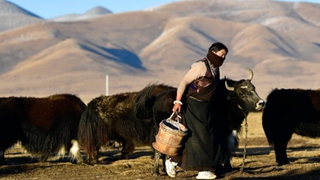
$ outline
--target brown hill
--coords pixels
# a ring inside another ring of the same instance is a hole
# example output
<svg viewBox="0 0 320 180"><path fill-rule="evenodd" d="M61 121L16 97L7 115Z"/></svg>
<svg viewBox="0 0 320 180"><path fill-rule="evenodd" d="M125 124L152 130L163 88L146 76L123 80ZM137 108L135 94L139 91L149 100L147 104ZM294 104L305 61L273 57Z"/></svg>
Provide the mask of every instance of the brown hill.
<svg viewBox="0 0 320 180"><path fill-rule="evenodd" d="M229 47L229 53L226 61L221 70L222 75L236 80L249 77L244 66L252 68L255 74L253 81L257 88L258 93L264 98L274 88L320 88L320 82L315 80L320 74L318 70L320 66L320 21L317 17L320 13L320 5L307 3L289 3L264 0L253 2L249 0L238 1L204 0L189 0L168 4L151 9L143 11L104 15L97 18L79 21L33 23L22 27L0 33L0 91L2 96L16 95L20 96L45 96L57 93L70 93L77 94L86 101L105 93L105 76L107 70L109 77L109 94L139 90L149 83L155 82L164 83L176 86L191 64L204 56L210 44L215 41L221 41Z"/></svg>

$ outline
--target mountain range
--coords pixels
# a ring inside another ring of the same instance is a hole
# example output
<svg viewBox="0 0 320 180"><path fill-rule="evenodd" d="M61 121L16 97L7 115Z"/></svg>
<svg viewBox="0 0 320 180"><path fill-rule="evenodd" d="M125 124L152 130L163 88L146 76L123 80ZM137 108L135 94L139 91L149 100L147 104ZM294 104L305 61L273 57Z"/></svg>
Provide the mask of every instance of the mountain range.
<svg viewBox="0 0 320 180"><path fill-rule="evenodd" d="M293 88L318 89L320 85L319 77L320 71L320 4L301 2L280 2L268 0L185 0L139 11L119 13L113 13L105 7L96 7L83 14L71 14L51 19L44 19L14 4L4 0L0 0L0 91L2 96L46 96L59 93L67 93L76 94L87 102L96 97L106 93L106 74L108 78L108 93L113 94L125 92L138 91L150 83L164 83L176 87L192 63L204 57L209 46L217 40L225 44L230 49L225 62L221 69L221 77L227 77L236 80L248 78L249 74L245 67L251 68L254 73L253 81L260 96L264 99L273 88Z"/></svg>

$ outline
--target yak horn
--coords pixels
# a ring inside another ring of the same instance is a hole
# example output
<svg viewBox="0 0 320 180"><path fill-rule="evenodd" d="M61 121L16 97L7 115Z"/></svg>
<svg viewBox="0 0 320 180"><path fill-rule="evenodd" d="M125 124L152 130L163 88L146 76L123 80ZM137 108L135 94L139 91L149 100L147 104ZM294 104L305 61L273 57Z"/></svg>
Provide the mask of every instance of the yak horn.
<svg viewBox="0 0 320 180"><path fill-rule="evenodd" d="M250 73L249 80L251 81L253 77L254 73L253 75L253 72L249 67L245 66L246 68L246 70L247 68Z"/></svg>
<svg viewBox="0 0 320 180"><path fill-rule="evenodd" d="M230 91L234 91L234 87L229 86L227 82L227 80L225 80L225 85L226 89Z"/></svg>

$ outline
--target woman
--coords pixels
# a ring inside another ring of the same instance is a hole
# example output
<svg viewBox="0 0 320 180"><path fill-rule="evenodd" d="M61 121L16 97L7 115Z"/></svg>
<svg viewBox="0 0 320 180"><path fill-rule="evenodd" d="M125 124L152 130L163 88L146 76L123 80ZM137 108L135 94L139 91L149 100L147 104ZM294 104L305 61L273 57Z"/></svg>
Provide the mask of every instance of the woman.
<svg viewBox="0 0 320 180"><path fill-rule="evenodd" d="M214 127L214 121L212 117L211 99L216 92L217 83L220 78L219 68L223 63L228 52L227 46L219 42L215 42L210 46L206 57L192 64L191 68L183 78L178 86L176 98L172 111L175 112L182 112L184 116L184 122L189 130L189 134L185 142L183 152L181 156L172 157L165 161L167 174L171 177L175 177L176 175L175 167L179 164L185 170L195 170L200 171L195 179L215 179L216 177L213 171L220 163L220 150L218 140L215 140ZM187 98L183 105L182 98Z"/></svg>

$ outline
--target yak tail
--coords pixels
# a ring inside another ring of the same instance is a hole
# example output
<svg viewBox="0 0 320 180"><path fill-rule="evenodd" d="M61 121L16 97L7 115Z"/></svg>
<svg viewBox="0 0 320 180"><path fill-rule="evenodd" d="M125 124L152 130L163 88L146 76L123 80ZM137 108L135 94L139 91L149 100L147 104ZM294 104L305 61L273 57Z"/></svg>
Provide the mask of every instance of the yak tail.
<svg viewBox="0 0 320 180"><path fill-rule="evenodd" d="M110 126L101 119L97 113L88 106L88 108L83 112L79 123L78 134L78 139L80 146L87 155L89 155L93 154L103 145L107 143L109 139L109 135L108 131Z"/></svg>

